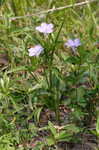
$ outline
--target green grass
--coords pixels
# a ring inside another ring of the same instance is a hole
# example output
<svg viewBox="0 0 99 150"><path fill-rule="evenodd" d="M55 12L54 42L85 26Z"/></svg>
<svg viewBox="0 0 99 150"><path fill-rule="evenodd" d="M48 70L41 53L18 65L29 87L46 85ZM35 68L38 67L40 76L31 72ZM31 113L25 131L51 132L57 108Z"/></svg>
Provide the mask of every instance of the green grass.
<svg viewBox="0 0 99 150"><path fill-rule="evenodd" d="M32 139L34 137L38 135L40 120L40 115L45 107L56 113L56 120L59 121L59 105L62 104L67 106L71 110L75 110L70 113L70 122L72 122L75 131L73 131L71 126L71 133L68 133L70 129L64 129L57 137L54 135L55 127L50 123L45 128L50 131L51 137L45 138L48 143L40 142L37 145L36 150L42 150L45 145L47 149L51 149L51 145L57 145L57 142L64 140L76 142L73 134L90 133L90 125L93 124L93 119L97 124L97 128L93 133L96 137L96 141L98 144L98 119L97 110L99 106L99 59L99 51L98 47L99 37L99 19L98 15L99 1L84 5L51 12L49 13L39 13L50 9L77 3L78 2L82 2L82 0L67 0L66 2L62 0L7 0L5 1L1 0L0 3L0 67L0 136L0 149L3 150L26 150L30 149L23 143L29 143ZM34 29L43 22L52 23L54 24L54 31L48 39ZM64 43L68 40L73 38L80 38L82 45L78 48L78 52L76 56L72 55L71 50L68 48L64 47ZM32 46L41 43L47 51L38 58L28 56L28 49ZM67 131L69 137L64 137ZM62 99L62 97L67 97L66 99ZM32 120L32 124L28 122ZM20 149L17 145L20 145Z"/></svg>

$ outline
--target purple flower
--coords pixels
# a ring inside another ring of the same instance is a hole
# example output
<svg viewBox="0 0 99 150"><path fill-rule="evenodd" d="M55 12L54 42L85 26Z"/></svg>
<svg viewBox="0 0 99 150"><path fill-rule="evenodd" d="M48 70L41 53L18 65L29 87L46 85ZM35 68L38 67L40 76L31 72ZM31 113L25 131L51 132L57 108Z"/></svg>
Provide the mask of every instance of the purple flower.
<svg viewBox="0 0 99 150"><path fill-rule="evenodd" d="M37 30L42 33L47 34L54 32L53 31L53 24L48 24L44 22L45 23L41 23L41 25L36 27L36 31Z"/></svg>
<svg viewBox="0 0 99 150"><path fill-rule="evenodd" d="M28 48L29 56L39 56L40 54L44 49L41 45L37 45L33 47L32 46L29 50Z"/></svg>
<svg viewBox="0 0 99 150"><path fill-rule="evenodd" d="M74 40L70 39L65 43L65 46L72 47L70 48L74 49L81 45L81 43L79 39L72 39Z"/></svg>

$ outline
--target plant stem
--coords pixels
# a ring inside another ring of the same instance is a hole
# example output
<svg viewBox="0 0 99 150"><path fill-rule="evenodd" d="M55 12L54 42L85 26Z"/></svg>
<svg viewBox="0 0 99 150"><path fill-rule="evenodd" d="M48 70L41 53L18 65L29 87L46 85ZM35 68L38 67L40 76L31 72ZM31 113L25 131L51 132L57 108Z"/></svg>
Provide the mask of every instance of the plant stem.
<svg viewBox="0 0 99 150"><path fill-rule="evenodd" d="M55 112L56 116L56 121L57 119L58 124L60 124L60 118L59 107L57 107Z"/></svg>

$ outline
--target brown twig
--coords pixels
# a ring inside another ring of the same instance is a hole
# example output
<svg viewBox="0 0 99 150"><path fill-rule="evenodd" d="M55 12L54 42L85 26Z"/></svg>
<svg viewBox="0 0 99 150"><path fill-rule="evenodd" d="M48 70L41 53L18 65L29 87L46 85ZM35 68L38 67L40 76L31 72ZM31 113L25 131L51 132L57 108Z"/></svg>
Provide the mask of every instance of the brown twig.
<svg viewBox="0 0 99 150"><path fill-rule="evenodd" d="M28 17L37 16L41 14L51 13L56 11L63 10L69 8L80 6L85 5L89 3L95 2L99 2L96 0L87 0L83 2L82 2L69 5L64 6L62 7L54 8L44 11L39 12L36 14L29 14L22 16L10 17L9 20L11 21L19 19L22 19ZM0 16L0 20L3 20L5 18L2 16Z"/></svg>

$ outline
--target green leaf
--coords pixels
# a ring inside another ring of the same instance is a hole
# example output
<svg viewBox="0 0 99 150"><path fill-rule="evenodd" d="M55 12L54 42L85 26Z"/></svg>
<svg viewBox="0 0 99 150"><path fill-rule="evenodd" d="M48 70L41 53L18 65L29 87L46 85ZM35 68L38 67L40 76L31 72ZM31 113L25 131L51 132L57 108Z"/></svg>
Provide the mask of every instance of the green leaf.
<svg viewBox="0 0 99 150"><path fill-rule="evenodd" d="M55 137L55 139L59 140L66 139L64 140L69 141L68 137L71 137L72 135L72 134L65 131L61 131L61 132L56 134Z"/></svg>
<svg viewBox="0 0 99 150"><path fill-rule="evenodd" d="M21 67L16 67L16 68L6 72L8 73L6 74L14 73L15 72L28 70L27 69L25 66L19 66Z"/></svg>
<svg viewBox="0 0 99 150"><path fill-rule="evenodd" d="M49 121L48 124L49 128L51 131L51 132L53 135L54 137L56 135L57 131L52 123Z"/></svg>
<svg viewBox="0 0 99 150"><path fill-rule="evenodd" d="M49 137L48 139L47 137L47 142L48 146L51 146L55 144L55 142L53 138Z"/></svg>
<svg viewBox="0 0 99 150"><path fill-rule="evenodd" d="M99 116L97 119L96 128L97 136L99 136Z"/></svg>
<svg viewBox="0 0 99 150"><path fill-rule="evenodd" d="M73 64L80 64L81 62L80 63L80 58L77 56L72 56L68 57L65 61L66 61L67 64L67 62Z"/></svg>
<svg viewBox="0 0 99 150"><path fill-rule="evenodd" d="M37 108L34 113L34 116L35 122L39 123L40 115L41 112L43 107L39 107L41 108Z"/></svg>
<svg viewBox="0 0 99 150"><path fill-rule="evenodd" d="M63 128L68 132L74 134L74 133L78 133L80 130L81 129L77 127L73 124L68 124L70 125L67 125Z"/></svg>

